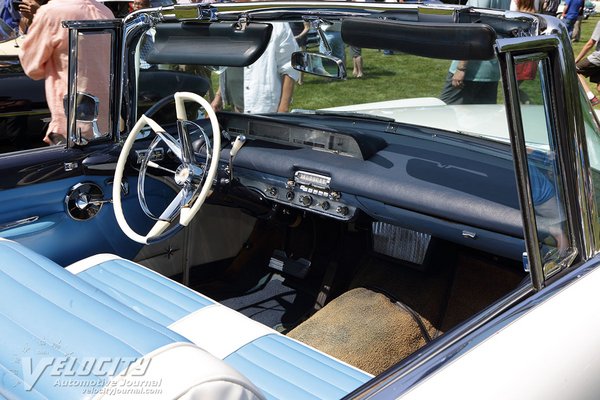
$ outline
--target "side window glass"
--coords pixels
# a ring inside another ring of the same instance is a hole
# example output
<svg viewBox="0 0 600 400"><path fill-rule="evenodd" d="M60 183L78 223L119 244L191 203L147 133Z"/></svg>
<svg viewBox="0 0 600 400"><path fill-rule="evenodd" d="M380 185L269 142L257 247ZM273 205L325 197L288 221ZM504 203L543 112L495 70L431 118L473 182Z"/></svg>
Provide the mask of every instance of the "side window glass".
<svg viewBox="0 0 600 400"><path fill-rule="evenodd" d="M74 140L83 140L84 143L109 136L111 123L110 112L112 79L114 75L111 60L113 37L113 32L80 32L78 36L77 59L77 72L75 85L77 93L76 100L76 119L75 132L70 132Z"/></svg>
<svg viewBox="0 0 600 400"><path fill-rule="evenodd" d="M584 126L585 131L588 155L591 169L593 187L594 189L594 200L596 204L597 212L600 210L600 127L594 110L591 106L584 91L580 90L580 102L582 106Z"/></svg>
<svg viewBox="0 0 600 400"><path fill-rule="evenodd" d="M526 61L516 62L515 71L519 89L519 100L522 118L524 137L527 149L527 164L528 168L531 194L536 221L538 240L546 279L561 268L561 263L569 253L568 230L565 213L564 192L559 177L557 161L554 156L556 145L553 141L550 133L552 128L548 102L544 95L543 68L545 64L545 60L539 61Z"/></svg>

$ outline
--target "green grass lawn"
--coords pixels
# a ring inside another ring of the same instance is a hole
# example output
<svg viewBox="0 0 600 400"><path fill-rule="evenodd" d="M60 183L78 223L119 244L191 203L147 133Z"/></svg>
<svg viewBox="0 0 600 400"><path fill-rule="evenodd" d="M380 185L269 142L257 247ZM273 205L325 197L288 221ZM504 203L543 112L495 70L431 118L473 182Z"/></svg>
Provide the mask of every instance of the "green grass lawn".
<svg viewBox="0 0 600 400"><path fill-rule="evenodd" d="M367 49L362 49L362 55L364 62L364 76L359 79L352 77L352 58L347 54L348 82L340 81L326 80L320 77L305 74L303 86L296 86L292 107L311 109L361 103L396 99L408 96L415 97L439 96L451 61L422 58L402 54L384 55L382 51Z"/></svg>
<svg viewBox="0 0 600 400"><path fill-rule="evenodd" d="M382 51L367 49L362 49L362 55L364 62L364 76L359 79L352 77L352 58L347 54L347 71L349 76L347 81L335 81L305 74L303 85L296 86L292 107L311 109L396 99L406 97L426 97L431 96L438 97L443 86L450 61L424 58L402 54L384 55Z"/></svg>

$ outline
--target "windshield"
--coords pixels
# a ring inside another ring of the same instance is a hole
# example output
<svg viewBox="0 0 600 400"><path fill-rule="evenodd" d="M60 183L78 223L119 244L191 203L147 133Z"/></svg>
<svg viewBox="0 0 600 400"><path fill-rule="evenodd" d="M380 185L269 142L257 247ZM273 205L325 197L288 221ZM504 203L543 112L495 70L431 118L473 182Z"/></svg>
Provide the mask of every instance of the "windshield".
<svg viewBox="0 0 600 400"><path fill-rule="evenodd" d="M428 58L384 48L358 48L344 42L340 21L319 22L271 22L272 32L266 49L258 51L258 40L253 42L260 33L231 45L231 37L241 33L225 31L232 24L216 23L207 28L196 26L195 31L177 32L178 26L160 26L143 34L137 44L138 115L169 94L178 85L206 97L216 111L220 110L250 114L301 113L353 114L356 118L375 117L380 120L432 128L504 143L509 143L509 131L499 64L493 54L477 59L450 59L440 43L439 57L434 44L429 44ZM522 64L516 74L523 105L522 111L524 123L539 124L542 101L535 89L540 87L538 65L534 62ZM540 142L531 145L547 147L545 130L540 129ZM190 55L190 47L202 41L207 42L206 46ZM220 61L230 61L229 66L215 67ZM259 30L261 22L247 26ZM175 82L163 90L163 82ZM176 63L171 64L170 56L178 57ZM193 41L185 35L198 35ZM244 58L244 53L257 56Z"/></svg>
<svg viewBox="0 0 600 400"><path fill-rule="evenodd" d="M146 62L145 51L152 39L151 32L144 36L139 47L140 69L145 70L174 70L206 77L212 83L208 95L216 109L252 114L280 112L304 112L317 110L375 116L402 123L423 126L500 141L506 143L509 137L498 63L495 59L487 61L451 60L420 57L390 50L362 49L344 44L337 24L324 27L322 36L313 25L300 23L275 23L270 43L263 55L249 67L230 67L217 69L199 66L183 65L169 66L162 64L156 65ZM304 58L305 69L313 73L301 72L293 68L290 60L293 52L304 51L314 54L329 54L337 60L340 70L335 72L329 58ZM536 71L532 70L529 79L536 79ZM141 92L147 92L149 88L140 87ZM145 103L142 95L139 104Z"/></svg>

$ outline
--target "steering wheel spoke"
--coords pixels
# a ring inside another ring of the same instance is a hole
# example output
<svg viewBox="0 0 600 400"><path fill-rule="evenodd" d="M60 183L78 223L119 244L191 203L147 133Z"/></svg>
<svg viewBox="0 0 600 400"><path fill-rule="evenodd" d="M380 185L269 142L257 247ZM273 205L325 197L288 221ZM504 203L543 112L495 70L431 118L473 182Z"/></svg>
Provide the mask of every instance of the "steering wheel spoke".
<svg viewBox="0 0 600 400"><path fill-rule="evenodd" d="M209 194L218 168L220 149L220 133L218 121L214 111L206 100L197 94L184 92L174 94L177 117L178 141L149 117L142 115L129 134L124 144L116 167L113 185L113 207L118 224L125 234L134 241L145 244L167 238L189 224L200 208ZM151 218L157 220L147 235L143 236L132 230L125 219L121 202L121 193L120 189L127 160L139 132L148 125L158 135L152 142L140 167L138 186L138 197L143 210ZM157 218L149 212L144 195L144 187L145 177L148 168L154 168L172 174L175 183L181 189ZM213 139L211 154L207 154L206 167L197 164L188 128L190 124L200 128L195 124L186 120L185 101L194 101L204 108L211 124ZM152 151L159 141L163 141L182 164L174 171L161 166L150 159ZM179 223L174 222L179 215Z"/></svg>
<svg viewBox="0 0 600 400"><path fill-rule="evenodd" d="M172 222L176 218L180 211L182 207L189 203L192 198L194 193L188 185L185 185L184 187L171 202L165 209L158 219L164 221Z"/></svg>
<svg viewBox="0 0 600 400"><path fill-rule="evenodd" d="M174 154L180 161L184 162L183 160L182 151L178 142L170 135L164 131L156 131L155 133L160 137Z"/></svg>
<svg viewBox="0 0 600 400"><path fill-rule="evenodd" d="M179 141L181 145L182 155L181 161L185 164L191 164L194 160L194 152L190 138L187 123L189 122L186 120L177 120L177 126L179 137Z"/></svg>

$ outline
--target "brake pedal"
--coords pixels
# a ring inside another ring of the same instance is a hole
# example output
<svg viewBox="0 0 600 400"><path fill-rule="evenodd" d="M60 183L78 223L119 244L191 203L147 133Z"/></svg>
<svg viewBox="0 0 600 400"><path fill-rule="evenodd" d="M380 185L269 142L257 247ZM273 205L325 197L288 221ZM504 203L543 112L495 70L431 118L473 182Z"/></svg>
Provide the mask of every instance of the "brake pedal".
<svg viewBox="0 0 600 400"><path fill-rule="evenodd" d="M303 258L295 259L290 258L281 250L274 250L273 254L269 262L269 267L279 272L284 275L291 276L300 279L305 278L311 266L311 261Z"/></svg>

